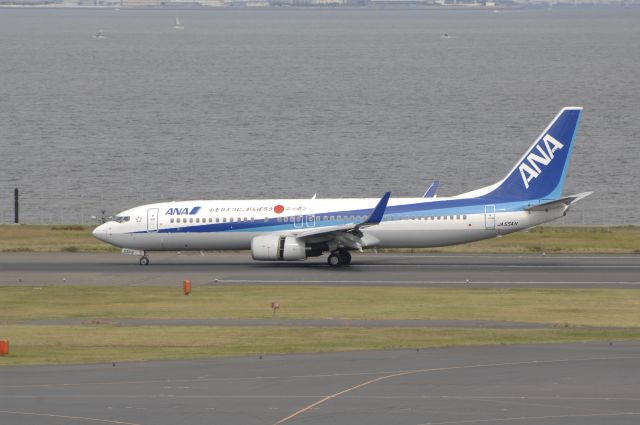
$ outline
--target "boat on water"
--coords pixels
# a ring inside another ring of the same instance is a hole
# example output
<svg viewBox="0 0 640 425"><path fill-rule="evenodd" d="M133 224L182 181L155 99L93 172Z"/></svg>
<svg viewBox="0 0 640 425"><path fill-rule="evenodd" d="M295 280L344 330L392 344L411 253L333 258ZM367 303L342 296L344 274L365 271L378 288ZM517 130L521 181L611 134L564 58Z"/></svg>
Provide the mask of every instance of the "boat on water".
<svg viewBox="0 0 640 425"><path fill-rule="evenodd" d="M99 31L94 34L93 38L100 39L106 38L106 37L103 30L101 28Z"/></svg>
<svg viewBox="0 0 640 425"><path fill-rule="evenodd" d="M181 23L178 17L175 17L175 20L174 29L184 29L184 25L182 24Z"/></svg>

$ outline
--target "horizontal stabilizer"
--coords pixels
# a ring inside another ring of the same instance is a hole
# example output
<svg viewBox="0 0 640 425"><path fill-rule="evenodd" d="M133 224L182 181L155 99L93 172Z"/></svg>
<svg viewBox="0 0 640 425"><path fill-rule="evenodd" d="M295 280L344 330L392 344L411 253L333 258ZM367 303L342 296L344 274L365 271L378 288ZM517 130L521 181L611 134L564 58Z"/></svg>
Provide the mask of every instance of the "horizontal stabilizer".
<svg viewBox="0 0 640 425"><path fill-rule="evenodd" d="M542 211L570 205L592 194L594 192L584 192L579 194L574 195L570 195L556 200L525 208L525 210L530 211Z"/></svg>

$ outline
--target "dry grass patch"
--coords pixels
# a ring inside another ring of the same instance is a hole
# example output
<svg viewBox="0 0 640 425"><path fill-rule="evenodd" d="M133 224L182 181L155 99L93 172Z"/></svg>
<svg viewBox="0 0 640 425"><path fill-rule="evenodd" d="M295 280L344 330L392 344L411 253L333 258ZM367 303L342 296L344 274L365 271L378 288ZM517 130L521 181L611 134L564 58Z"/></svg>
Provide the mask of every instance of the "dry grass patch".
<svg viewBox="0 0 640 425"><path fill-rule="evenodd" d="M526 232L519 232L496 238L472 243L441 248L419 249L409 249L401 251L408 252L436 252L459 253L529 253L542 252L589 253L640 253L640 227L634 226L599 227L569 227L541 226Z"/></svg>
<svg viewBox="0 0 640 425"><path fill-rule="evenodd" d="M93 226L70 225L58 226L32 225L0 225L0 251L7 252L104 252L117 251L119 250L98 240L92 236Z"/></svg>

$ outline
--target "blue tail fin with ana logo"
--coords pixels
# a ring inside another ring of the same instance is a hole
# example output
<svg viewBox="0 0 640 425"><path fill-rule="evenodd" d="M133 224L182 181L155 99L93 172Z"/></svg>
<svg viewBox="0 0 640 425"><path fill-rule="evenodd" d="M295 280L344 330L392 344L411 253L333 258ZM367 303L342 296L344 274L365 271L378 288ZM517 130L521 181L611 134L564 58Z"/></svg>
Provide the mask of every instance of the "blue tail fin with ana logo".
<svg viewBox="0 0 640 425"><path fill-rule="evenodd" d="M528 150L505 178L494 186L493 190L484 196L506 201L517 200L544 199L556 199L561 197L574 143L582 113L582 107L564 107Z"/></svg>

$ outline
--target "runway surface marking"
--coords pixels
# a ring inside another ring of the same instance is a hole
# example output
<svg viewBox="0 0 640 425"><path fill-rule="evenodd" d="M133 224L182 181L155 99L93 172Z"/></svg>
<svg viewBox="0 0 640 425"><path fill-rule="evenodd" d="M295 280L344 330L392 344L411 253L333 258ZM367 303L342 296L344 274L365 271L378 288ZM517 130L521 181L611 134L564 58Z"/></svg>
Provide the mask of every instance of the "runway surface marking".
<svg viewBox="0 0 640 425"><path fill-rule="evenodd" d="M530 407L554 408L572 410L591 412L587 416L598 415L627 415L631 414L635 415L640 413L634 412L625 412L623 411L588 407L580 407L564 405L559 405L554 403L528 402L525 400L541 400L537 398L522 397L516 398L503 398L467 397L468 400L480 401L497 404L508 405L522 405ZM580 414L571 414L572 417L574 415L579 416L585 415L585 413ZM553 400L557 402L561 400Z"/></svg>
<svg viewBox="0 0 640 425"><path fill-rule="evenodd" d="M500 264L456 264L458 265L463 265L478 268L520 268L525 269L534 268L571 269L579 268L582 269L598 269L627 268L640 268L640 265L573 265L513 265L500 263ZM357 263L353 266L380 267L439 267L455 265L455 264L388 264Z"/></svg>
<svg viewBox="0 0 640 425"><path fill-rule="evenodd" d="M250 284L275 284L279 283L286 284L302 283L306 284L313 283L321 284L326 283L353 283L364 284L368 283L373 284L386 284L390 283L399 284L458 284L462 283L489 284L498 284L503 283L529 285L538 284L563 284L618 285L640 285L640 282L626 281L527 281L493 281L469 280L469 282L460 280L454 281L437 281L403 280L285 280L279 279L275 280L259 279L217 279L206 283L207 284L241 283Z"/></svg>
<svg viewBox="0 0 640 425"><path fill-rule="evenodd" d="M509 258L527 258L536 257L558 259L634 259L639 257L632 254L619 256L599 255L601 256L570 255L536 254L538 255L517 254L503 253ZM503 255L499 253L494 254L483 254L477 255L471 254L449 255L387 255L383 254L371 255L363 255L358 258L494 258L498 255Z"/></svg>
<svg viewBox="0 0 640 425"><path fill-rule="evenodd" d="M394 375L412 373L421 373L429 371L448 370L471 368L540 364L550 364L575 361L576 362L615 360L631 360L640 359L640 356L621 356L617 357L604 357L550 360L537 360L526 362L456 366L444 368L411 370L350 372L315 374L272 376L238 377L221 377L199 376L192 378L174 378L147 380L117 381L75 383L48 383L17 385L0 385L0 388L38 388L55 387L59 386L64 387L72 387L88 385L124 385L170 383L212 381L238 381L253 380L276 379L298 379L343 377L358 376L385 375Z"/></svg>
<svg viewBox="0 0 640 425"><path fill-rule="evenodd" d="M11 411L0 410L0 414L24 415L31 416L36 416L56 418L75 420L88 421L106 423L124 425L140 425L139 423L135 423L102 419L96 418L73 416L61 415L46 413L31 412Z"/></svg>
<svg viewBox="0 0 640 425"><path fill-rule="evenodd" d="M538 360L523 362L515 362L488 364L484 364L421 369L397 372L378 377L361 383L330 395L324 397L319 400L300 409L274 423L273 425L279 425L292 419L322 404L339 397L344 394L354 391L369 385L396 377L413 375L432 372L455 370L498 367L538 365L577 362L600 361L605 361L625 359L638 359L639 357L635 356L629 357L609 357L595 358L573 359L545 360ZM614 413L605 413L608 415L631 415L640 415L640 413L630 412L616 412Z"/></svg>
<svg viewBox="0 0 640 425"><path fill-rule="evenodd" d="M573 418L578 418L582 417L586 418L593 417L603 417L626 416L633 416L640 415L640 413L632 412L622 412L618 413L605 413L583 414L576 414L539 416L500 418L495 418L471 420L456 421L436 422L427 422L418 425L443 425L466 424L494 422L519 421L552 419Z"/></svg>
<svg viewBox="0 0 640 425"><path fill-rule="evenodd" d="M80 383L60 383L52 384L48 383L38 384L12 385L0 385L0 388L35 388L42 387L42 388L59 386L64 387L70 387L88 385L114 385L172 383L187 382L218 381L235 381L252 380L275 379L294 379L323 378L342 377L375 375L397 373L398 371L373 371L371 372L354 372L323 374L295 375L277 376L239 377L214 377L200 376L192 378L187 378L171 379L173 378L150 380L120 381L92 382ZM619 357L620 360L634 359L637 357Z"/></svg>

